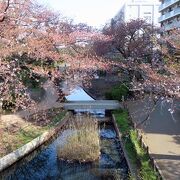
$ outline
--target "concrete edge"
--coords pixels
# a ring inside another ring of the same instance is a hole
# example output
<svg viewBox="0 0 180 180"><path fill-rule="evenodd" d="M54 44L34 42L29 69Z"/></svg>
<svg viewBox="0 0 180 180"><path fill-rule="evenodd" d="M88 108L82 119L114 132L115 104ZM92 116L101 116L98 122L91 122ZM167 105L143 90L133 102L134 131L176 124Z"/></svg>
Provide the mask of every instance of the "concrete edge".
<svg viewBox="0 0 180 180"><path fill-rule="evenodd" d="M153 160L153 164L154 162L155 167L157 170L162 179L166 179L165 178L162 171L161 170L157 162L151 155L152 154L150 150L149 151L150 158L154 159Z"/></svg>
<svg viewBox="0 0 180 180"><path fill-rule="evenodd" d="M144 145L144 146L148 148L148 153L151 161L152 159L154 164L154 165L156 169L156 170L160 176L161 179L165 179L165 178L161 170L158 165L157 161L151 156L152 152L150 151L149 146L146 146L148 145L144 142L143 137L142 135L142 142ZM132 122L134 129L136 129L136 130L138 134L139 137L141 134L138 129L135 128L135 123L133 122L131 114L130 115L129 110L127 107L129 116L131 122Z"/></svg>
<svg viewBox="0 0 180 180"><path fill-rule="evenodd" d="M83 85L81 86L80 86L92 99L96 100L96 99L93 95L93 94L88 91L87 88L86 89Z"/></svg>
<svg viewBox="0 0 180 180"><path fill-rule="evenodd" d="M152 152L150 151L149 146L147 146L147 145L144 141L142 136L142 141L145 147L149 147L148 148L148 152L150 157L153 161L154 165L162 179L165 179L165 177L164 177L162 172L161 169L160 169L158 164L156 160L151 156ZM137 129L137 133L141 135L141 134Z"/></svg>
<svg viewBox="0 0 180 180"><path fill-rule="evenodd" d="M122 140L122 136L121 132L120 132L116 122L116 119L113 113L112 116L112 120L117 134L120 141L121 146L126 160L131 174L133 178L137 179L138 175L137 177L137 173L135 169L130 162L130 160L125 149L125 147Z"/></svg>
<svg viewBox="0 0 180 180"><path fill-rule="evenodd" d="M67 112L60 122L59 122L55 128L51 129L50 130L45 132L41 135L38 137L34 139L30 142L26 144L18 149L14 151L9 154L6 155L0 159L0 172L4 170L15 163L16 162L21 159L25 156L27 155L43 144L59 131L65 124L66 123L68 118L71 115L69 114L71 113Z"/></svg>

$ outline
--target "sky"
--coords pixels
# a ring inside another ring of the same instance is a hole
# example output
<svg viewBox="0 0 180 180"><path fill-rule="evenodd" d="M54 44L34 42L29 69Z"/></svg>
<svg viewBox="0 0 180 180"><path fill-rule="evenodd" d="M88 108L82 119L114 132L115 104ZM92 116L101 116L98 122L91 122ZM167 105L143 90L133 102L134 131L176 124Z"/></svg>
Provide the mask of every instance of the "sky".
<svg viewBox="0 0 180 180"><path fill-rule="evenodd" d="M38 0L39 2L48 6L55 10L60 12L65 16L72 18L77 23L79 22L86 23L89 25L97 27L101 27L118 13L122 5L125 0Z"/></svg>

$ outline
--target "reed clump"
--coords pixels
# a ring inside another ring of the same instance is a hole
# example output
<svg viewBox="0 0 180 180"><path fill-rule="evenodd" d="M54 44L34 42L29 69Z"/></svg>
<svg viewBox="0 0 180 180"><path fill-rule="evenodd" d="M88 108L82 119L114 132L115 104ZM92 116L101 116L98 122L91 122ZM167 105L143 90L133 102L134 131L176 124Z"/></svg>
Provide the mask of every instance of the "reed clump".
<svg viewBox="0 0 180 180"><path fill-rule="evenodd" d="M71 131L66 139L65 143L59 145L58 148L58 154L59 158L71 161L87 162L91 162L96 160L99 159L100 155L100 141L98 124L94 117L87 116L76 116L75 118L71 119L69 125L68 129L72 130Z"/></svg>

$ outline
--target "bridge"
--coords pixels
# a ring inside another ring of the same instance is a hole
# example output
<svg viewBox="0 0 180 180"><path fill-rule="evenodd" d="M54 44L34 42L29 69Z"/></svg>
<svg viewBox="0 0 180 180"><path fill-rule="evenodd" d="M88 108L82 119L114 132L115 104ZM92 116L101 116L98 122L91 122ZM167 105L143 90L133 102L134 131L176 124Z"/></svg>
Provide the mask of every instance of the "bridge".
<svg viewBox="0 0 180 180"><path fill-rule="evenodd" d="M66 103L64 103L64 109L69 110L90 110L88 109L93 110L103 109L106 110L113 110L117 109L122 108L122 107L118 101L114 100L93 100L91 101L69 101Z"/></svg>

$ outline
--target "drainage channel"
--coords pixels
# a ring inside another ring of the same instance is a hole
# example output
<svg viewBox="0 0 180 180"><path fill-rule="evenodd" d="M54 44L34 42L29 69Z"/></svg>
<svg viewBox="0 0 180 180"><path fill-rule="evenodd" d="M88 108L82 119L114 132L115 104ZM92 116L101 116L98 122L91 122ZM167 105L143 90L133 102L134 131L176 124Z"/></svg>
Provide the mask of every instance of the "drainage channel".
<svg viewBox="0 0 180 180"><path fill-rule="evenodd" d="M128 179L128 174L129 170L125 159L123 153L119 140L118 140L116 132L112 123L110 117L103 118L97 118L99 122L100 132L100 140L101 154L99 160L91 163L84 163L70 162L64 161L58 158L57 152L58 142L63 132L63 131L44 145L39 148L33 152L23 159L4 171L0 173L0 179L7 180L30 180L49 179L76 180L90 180L113 179L117 180L122 179Z"/></svg>
<svg viewBox="0 0 180 180"><path fill-rule="evenodd" d="M68 132L66 127L53 137L47 142L25 157L7 169L0 173L0 179L5 180L47 180L51 179L56 180L105 180L124 180L128 179L129 169L122 149L116 132L110 114L105 116L105 110L94 110L89 112L91 116L95 117L98 122L99 128L100 144L100 148L101 152L99 160L95 161L91 163L86 163L70 162L61 160L58 156L57 149L58 151L58 145L62 138L61 138L64 133ZM94 100L80 88L77 88L69 97L65 97L69 100L77 100L77 96L80 100ZM76 110L73 116L80 115L84 116L85 112L80 110Z"/></svg>

